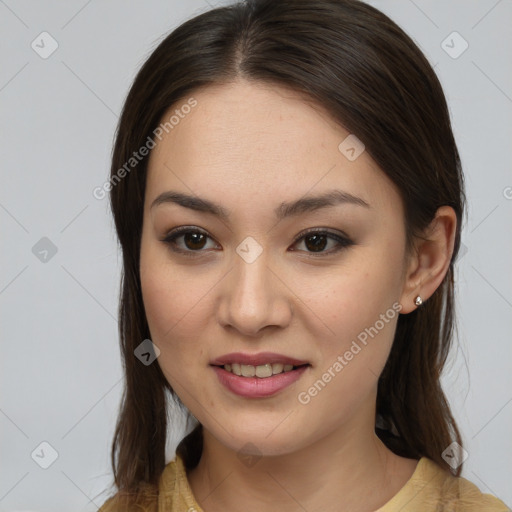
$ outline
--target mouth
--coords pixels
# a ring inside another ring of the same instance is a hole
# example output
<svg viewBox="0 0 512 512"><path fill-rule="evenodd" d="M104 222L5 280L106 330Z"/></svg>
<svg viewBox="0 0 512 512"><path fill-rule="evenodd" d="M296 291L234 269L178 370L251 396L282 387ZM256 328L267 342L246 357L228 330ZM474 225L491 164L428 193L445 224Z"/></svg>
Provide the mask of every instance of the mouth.
<svg viewBox="0 0 512 512"><path fill-rule="evenodd" d="M271 377L279 374L291 372L306 366L310 366L310 364L308 363L297 365L278 363L268 363L257 365L234 363L221 365L212 365L222 368L226 371L235 375L248 378L252 378L256 377L262 379Z"/></svg>
<svg viewBox="0 0 512 512"><path fill-rule="evenodd" d="M266 379L278 375L295 371L306 366L312 366L309 362L280 354L269 352L257 353L259 354L237 353L226 354L210 362L211 365L222 369L229 373L241 377Z"/></svg>
<svg viewBox="0 0 512 512"><path fill-rule="evenodd" d="M267 398L274 396L295 383L305 374L312 365L306 361L292 358L280 354L268 353L253 354L233 353L221 357L209 363L221 384L232 393L246 399Z"/></svg>

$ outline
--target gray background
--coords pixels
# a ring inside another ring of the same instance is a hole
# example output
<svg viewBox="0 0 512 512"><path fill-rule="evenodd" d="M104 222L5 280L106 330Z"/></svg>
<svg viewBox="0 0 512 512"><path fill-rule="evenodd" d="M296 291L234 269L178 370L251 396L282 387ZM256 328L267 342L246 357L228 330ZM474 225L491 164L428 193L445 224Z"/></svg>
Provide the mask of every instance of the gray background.
<svg viewBox="0 0 512 512"><path fill-rule="evenodd" d="M110 447L121 391L122 374L117 338L117 302L120 259L106 199L96 200L91 191L107 179L113 134L122 103L137 70L161 38L182 21L210 7L204 0L133 2L0 0L1 59L0 76L2 183L0 191L1 253L0 298L2 347L0 421L1 434L0 511L95 511L107 497L100 493L113 482L109 463ZM512 78L510 61L512 8L511 0L451 1L372 1L411 35L434 66L446 91L467 181L469 216L463 232L464 247L457 274L458 286L459 338L443 380L469 452L463 476L511 505L512 418L511 333L512 324L511 225L512 194L511 155ZM47 31L59 46L47 59L40 56L54 44L42 31ZM179 432L168 444L167 461L172 457ZM39 466L51 463L53 449L59 456L46 470Z"/></svg>

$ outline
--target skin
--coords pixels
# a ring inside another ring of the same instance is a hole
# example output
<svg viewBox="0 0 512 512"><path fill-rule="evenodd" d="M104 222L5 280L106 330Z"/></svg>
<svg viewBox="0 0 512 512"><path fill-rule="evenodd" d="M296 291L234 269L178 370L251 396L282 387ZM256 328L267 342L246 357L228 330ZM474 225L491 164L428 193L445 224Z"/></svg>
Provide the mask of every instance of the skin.
<svg viewBox="0 0 512 512"><path fill-rule="evenodd" d="M365 150L355 161L349 161L337 148L350 133L333 121L323 109L306 101L299 93L273 85L239 80L232 83L207 87L193 93L198 105L156 145L150 156L145 197L140 269L143 299L152 339L161 351L157 361L176 394L204 427L204 449L199 465L187 475L193 492L204 511L310 511L375 511L391 499L411 477L418 461L395 456L374 433L377 381L391 349L398 313L368 343L307 405L298 402L298 393L308 390L366 328L372 326L395 303L402 305L401 314L412 312L417 294L426 301L441 283L451 260L456 222L453 208L440 207L429 231L429 241L419 240L411 256L405 253L404 211L398 191ZM222 386L209 364L215 358L231 352L259 353L269 351L308 361L311 365L298 381L271 397L260 399L238 397ZM365 200L371 208L343 204L275 221L274 209L282 203L333 189L346 191ZM150 208L156 196L170 189L214 201L231 212L228 221L169 202ZM353 244L327 255L339 244L328 237L321 256L305 238L294 243L295 236L310 228L323 228L349 237ZM177 226L191 226L207 232L209 238L186 244L184 236L176 240L177 247L195 254L193 258L173 251L162 239ZM257 259L248 264L235 250L248 235L254 238L263 250ZM257 456L250 465L239 454Z"/></svg>

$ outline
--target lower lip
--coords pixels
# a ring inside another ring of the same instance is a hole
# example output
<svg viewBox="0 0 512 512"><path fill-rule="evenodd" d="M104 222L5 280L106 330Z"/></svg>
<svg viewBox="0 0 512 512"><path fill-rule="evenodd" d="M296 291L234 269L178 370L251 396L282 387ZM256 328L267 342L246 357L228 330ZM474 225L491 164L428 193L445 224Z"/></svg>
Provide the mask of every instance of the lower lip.
<svg viewBox="0 0 512 512"><path fill-rule="evenodd" d="M308 365L304 365L295 370L274 375L274 376L265 378L237 376L221 367L212 366L222 384L230 391L240 396L251 398L259 398L272 396L298 380L307 369Z"/></svg>

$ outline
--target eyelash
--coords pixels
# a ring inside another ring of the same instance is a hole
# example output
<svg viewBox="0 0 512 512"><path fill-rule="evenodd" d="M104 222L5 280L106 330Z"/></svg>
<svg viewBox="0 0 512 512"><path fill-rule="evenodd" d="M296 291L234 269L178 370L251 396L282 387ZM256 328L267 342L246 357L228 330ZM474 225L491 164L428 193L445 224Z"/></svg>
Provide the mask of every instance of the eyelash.
<svg viewBox="0 0 512 512"><path fill-rule="evenodd" d="M314 257L319 257L331 255L340 251L354 244L354 242L347 237L326 230L322 228L317 228L301 232L297 236L293 241L293 245L306 238L311 235L322 235L337 241L339 245L335 248L328 251L316 253L313 252L303 251ZM165 236L161 241L168 245L172 251L178 253L191 257L199 257L204 250L199 250L195 251L191 250L185 250L176 248L176 239L190 233L199 233L213 240L206 232L198 228L193 228L189 226L183 226L174 229Z"/></svg>

